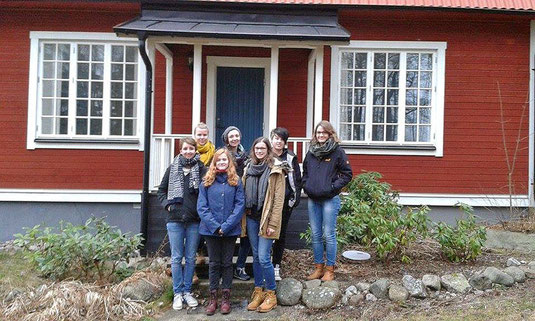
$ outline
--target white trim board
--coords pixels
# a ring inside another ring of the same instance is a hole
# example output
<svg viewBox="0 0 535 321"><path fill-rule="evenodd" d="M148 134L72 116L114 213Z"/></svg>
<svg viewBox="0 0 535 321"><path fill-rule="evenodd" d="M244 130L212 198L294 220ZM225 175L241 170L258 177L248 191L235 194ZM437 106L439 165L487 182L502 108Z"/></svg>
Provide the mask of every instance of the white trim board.
<svg viewBox="0 0 535 321"><path fill-rule="evenodd" d="M399 203L403 205L408 205L417 206L421 205L436 206L454 206L458 203L461 202L474 207L509 207L509 195L501 194L488 195L480 194L442 194L420 193L400 193L399 199ZM530 204L530 200L528 195L511 195L512 201L514 207L528 207Z"/></svg>
<svg viewBox="0 0 535 321"><path fill-rule="evenodd" d="M54 202L67 203L71 202L78 203L141 203L141 190L75 190L53 189L0 189L0 201L8 202Z"/></svg>

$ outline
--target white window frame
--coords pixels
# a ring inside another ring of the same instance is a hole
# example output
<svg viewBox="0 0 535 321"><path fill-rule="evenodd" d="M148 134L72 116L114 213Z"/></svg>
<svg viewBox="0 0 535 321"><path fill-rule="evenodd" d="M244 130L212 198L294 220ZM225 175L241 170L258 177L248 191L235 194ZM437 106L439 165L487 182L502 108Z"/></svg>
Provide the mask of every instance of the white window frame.
<svg viewBox="0 0 535 321"><path fill-rule="evenodd" d="M131 136L83 137L75 137L71 136L65 137L57 137L44 138L38 137L38 126L40 121L39 98L38 90L39 86L40 50L41 42L68 42L105 43L135 45L137 48L137 41L132 39L119 38L113 33L81 32L56 32L30 31L30 54L28 104L27 149L31 150L36 149L104 149L143 150L144 128L144 114L143 109L145 98L145 70L141 56L138 54L137 89L137 107L136 130L135 135ZM103 119L103 124L110 119L105 112ZM110 85L103 84L105 87ZM70 114L69 117L75 117Z"/></svg>
<svg viewBox="0 0 535 321"><path fill-rule="evenodd" d="M348 154L368 154L391 155L413 155L443 157L444 106L445 68L445 55L447 46L447 42L375 41L350 41L350 44L346 46L332 46L330 102L330 121L339 132L339 123L340 76L341 70L340 66L341 52L349 50L351 51L366 50L402 51L404 52L413 50L418 51L431 51L436 53L436 70L433 70L434 84L432 95L434 102L432 103L431 138L431 142L427 143L401 142L365 142L343 141L342 145Z"/></svg>

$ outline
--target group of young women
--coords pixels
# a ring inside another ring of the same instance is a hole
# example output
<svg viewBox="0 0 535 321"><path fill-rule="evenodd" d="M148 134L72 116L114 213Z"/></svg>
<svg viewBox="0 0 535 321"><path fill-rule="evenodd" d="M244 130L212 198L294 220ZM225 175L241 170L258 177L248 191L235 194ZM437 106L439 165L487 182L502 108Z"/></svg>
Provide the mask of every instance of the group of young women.
<svg viewBox="0 0 535 321"><path fill-rule="evenodd" d="M316 125L310 147L303 163L303 177L295 153L285 148L289 135L286 129L278 127L271 132L270 139L259 137L253 143L248 156L241 144L241 131L232 125L223 132L222 139L225 147L216 150L208 138L208 128L202 123L196 127L193 138L182 139L179 154L166 171L158 191L158 197L168 212L167 227L171 250L171 266L174 294L173 309L182 309L184 302L190 307L198 306L198 302L191 293L195 264L195 257L201 235L206 242L209 260L210 299L206 309L207 315L213 315L219 306L221 313L226 314L231 312L230 298L233 275L232 259L237 238L240 237L241 257L246 256L250 246L253 256L254 289L247 310L267 313L277 306L276 284L285 244L286 229L293 209L299 204L301 188L308 194L309 217L312 233L315 269L308 279L333 280L336 254L336 219L340 206L339 192L352 178L351 168L334 129L328 121L322 121ZM223 299L218 302L218 289ZM186 262L182 268L183 257ZM326 266L324 258L326 251Z"/></svg>

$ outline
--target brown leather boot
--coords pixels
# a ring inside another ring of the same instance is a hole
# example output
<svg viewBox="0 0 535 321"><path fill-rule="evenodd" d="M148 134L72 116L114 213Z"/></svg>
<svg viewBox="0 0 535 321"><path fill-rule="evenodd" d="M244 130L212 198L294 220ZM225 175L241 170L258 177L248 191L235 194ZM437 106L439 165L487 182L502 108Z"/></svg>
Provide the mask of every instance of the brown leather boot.
<svg viewBox="0 0 535 321"><path fill-rule="evenodd" d="M262 303L264 300L265 294L262 289L261 287L255 287L255 288L251 296L251 302L247 305L247 310L251 311L255 311Z"/></svg>
<svg viewBox="0 0 535 321"><path fill-rule="evenodd" d="M315 269L313 273L308 276L307 275L307 280L320 279L324 274L324 264L315 264Z"/></svg>
<svg viewBox="0 0 535 321"><path fill-rule="evenodd" d="M277 300L276 296L275 291L271 290L269 290L265 292L265 298L263 302L257 309L257 311L262 313L271 311L273 309L277 306Z"/></svg>
<svg viewBox="0 0 535 321"><path fill-rule="evenodd" d="M222 292L222 300L221 304L220 311L222 314L227 314L231 312L231 304L230 300L231 290L229 289L223 289Z"/></svg>
<svg viewBox="0 0 535 321"><path fill-rule="evenodd" d="M218 304L217 303L217 290L211 290L210 293L210 300L208 306L207 306L205 311L207 315L213 315L217 309Z"/></svg>
<svg viewBox="0 0 535 321"><path fill-rule="evenodd" d="M334 280L335 276L334 270L334 266L326 266L325 268L325 272L322 278L320 279L323 281L330 281Z"/></svg>

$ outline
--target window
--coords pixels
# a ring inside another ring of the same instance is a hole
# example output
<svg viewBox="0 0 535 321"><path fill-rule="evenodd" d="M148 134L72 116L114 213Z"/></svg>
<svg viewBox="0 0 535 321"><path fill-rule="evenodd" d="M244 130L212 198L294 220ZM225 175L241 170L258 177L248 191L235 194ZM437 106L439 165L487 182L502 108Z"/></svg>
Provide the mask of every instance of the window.
<svg viewBox="0 0 535 321"><path fill-rule="evenodd" d="M445 43L415 42L366 42L352 41L350 46L333 47L332 71L331 118L338 127L340 137L349 150L355 152L389 154L413 154L442 156L443 110Z"/></svg>
<svg viewBox="0 0 535 321"><path fill-rule="evenodd" d="M138 50L136 42L126 41L112 34L31 32L32 44L30 75L29 111L29 125L28 136L28 148L103 148L140 149L140 127L142 120L138 117L140 113L139 94L141 86Z"/></svg>

